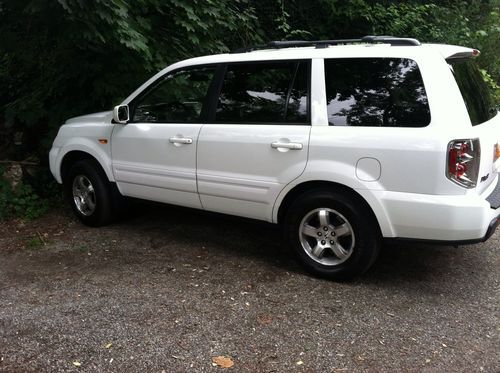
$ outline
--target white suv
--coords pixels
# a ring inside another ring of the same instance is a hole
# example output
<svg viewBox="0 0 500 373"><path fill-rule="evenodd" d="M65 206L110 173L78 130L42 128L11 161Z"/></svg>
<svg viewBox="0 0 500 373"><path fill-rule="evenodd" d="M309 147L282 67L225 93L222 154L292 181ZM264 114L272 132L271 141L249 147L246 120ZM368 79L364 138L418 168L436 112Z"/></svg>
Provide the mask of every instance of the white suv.
<svg viewBox="0 0 500 373"><path fill-rule="evenodd" d="M335 279L345 279L366 271L376 258L382 239L437 241L453 245L484 241L492 235L499 222L500 207L499 157L500 119L473 60L479 51L452 45L421 44L415 39L369 37L351 40L276 42L234 53L193 58L167 67L141 86L112 111L72 118L61 127L50 152L51 171L59 183L63 183L74 212L86 224L96 226L110 222L122 196L127 196L269 221L283 226L287 244L295 253L306 269L317 275Z"/></svg>

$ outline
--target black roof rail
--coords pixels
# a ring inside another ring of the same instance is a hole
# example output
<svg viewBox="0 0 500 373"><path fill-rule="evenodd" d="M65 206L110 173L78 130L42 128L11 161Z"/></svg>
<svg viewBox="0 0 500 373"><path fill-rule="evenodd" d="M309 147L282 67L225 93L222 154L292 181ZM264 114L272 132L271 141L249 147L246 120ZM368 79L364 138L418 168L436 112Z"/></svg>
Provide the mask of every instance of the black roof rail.
<svg viewBox="0 0 500 373"><path fill-rule="evenodd" d="M361 41L365 43L385 43L389 44L393 46L420 46L421 44L417 39L411 38L403 38L391 36L373 36L369 35L362 38Z"/></svg>
<svg viewBox="0 0 500 373"><path fill-rule="evenodd" d="M373 44L382 43L389 44L393 46L420 46L421 44L417 39L409 38L402 38L391 36L377 36L369 35L358 39L345 39L329 40L307 41L298 40L292 41L271 41L266 44L262 44L245 48L238 49L231 52L232 53L242 53L265 49L280 49L284 48L307 47L313 46L317 48L325 48L332 45L337 45L361 43Z"/></svg>

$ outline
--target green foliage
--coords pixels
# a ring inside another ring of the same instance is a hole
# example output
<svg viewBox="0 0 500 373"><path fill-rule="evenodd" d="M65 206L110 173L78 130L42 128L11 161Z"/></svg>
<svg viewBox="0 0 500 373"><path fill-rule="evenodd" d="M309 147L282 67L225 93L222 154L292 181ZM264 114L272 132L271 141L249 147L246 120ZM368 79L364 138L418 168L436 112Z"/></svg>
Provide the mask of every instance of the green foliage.
<svg viewBox="0 0 500 373"><path fill-rule="evenodd" d="M443 40L443 36L441 30L434 17L435 12L439 12L439 6L432 4L424 4L396 3L386 7L381 4L374 4L371 8L370 16L368 20L373 24L373 30L374 34L379 34L398 35L416 38L422 41L430 41Z"/></svg>
<svg viewBox="0 0 500 373"><path fill-rule="evenodd" d="M498 47L500 43L499 4L498 0L446 1L425 1L421 0L391 1L352 0L348 1L332 0L296 0L284 1L252 0L256 6L259 26L264 39L292 39L296 38L317 39L351 38L367 35L391 35L416 38L423 42L445 43L468 46L481 50L481 55L478 59L479 66L490 76L493 82L500 83L500 57ZM306 34L299 30L308 30ZM493 93L498 97L498 90ZM493 90L495 85L490 84Z"/></svg>
<svg viewBox="0 0 500 373"><path fill-rule="evenodd" d="M19 154L36 153L42 155L41 159L46 160L46 153L59 126L69 117L100 110L106 110L118 103L153 73L169 64L184 58L211 53L225 52L236 46L254 42L259 40L252 30L255 19L254 10L246 0L112 0L102 1L61 0L55 1L29 0L0 2L0 96L0 133L2 128L11 139L16 131L23 131L25 140ZM15 152L11 142L4 139L0 146L0 157L5 156L1 150L10 155Z"/></svg>
<svg viewBox="0 0 500 373"><path fill-rule="evenodd" d="M500 87L495 80L491 77L486 70L482 69L480 69L480 73L482 74L483 78L493 93L493 99L496 104L499 105L500 101Z"/></svg>
<svg viewBox="0 0 500 373"><path fill-rule="evenodd" d="M29 220L34 219L44 214L48 209L49 205L47 199L41 199L31 186L22 182L13 190L11 185L3 176L4 170L0 168L0 220L16 217L23 218Z"/></svg>
<svg viewBox="0 0 500 373"><path fill-rule="evenodd" d="M497 103L500 103L500 94L498 84L500 80L500 59L498 47L500 43L500 36L499 11L498 1L493 2L483 1L459 1L455 2L441 2L434 4L416 4L401 2L391 5L386 9L378 5L374 5L376 19L382 20L374 27L374 32L413 37L425 42L435 42L468 46L480 50L481 54L477 61L482 70L483 77L489 86ZM396 21L391 22L391 18Z"/></svg>

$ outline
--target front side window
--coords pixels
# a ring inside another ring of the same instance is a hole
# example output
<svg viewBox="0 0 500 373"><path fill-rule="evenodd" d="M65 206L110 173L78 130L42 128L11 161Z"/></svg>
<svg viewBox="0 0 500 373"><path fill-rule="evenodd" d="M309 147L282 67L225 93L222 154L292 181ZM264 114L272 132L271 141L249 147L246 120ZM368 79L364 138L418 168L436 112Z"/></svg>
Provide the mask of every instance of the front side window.
<svg viewBox="0 0 500 373"><path fill-rule="evenodd" d="M280 61L278 62L261 62L228 64L220 94L218 100L215 115L215 123L252 123L256 124L263 123L304 124L308 123L308 95L309 61Z"/></svg>
<svg viewBox="0 0 500 373"><path fill-rule="evenodd" d="M428 125L430 121L430 112L426 93L418 66L414 60L399 58L347 58L343 59L325 59L325 72L328 116L329 124L333 126L367 126L390 127L423 127Z"/></svg>
<svg viewBox="0 0 500 373"><path fill-rule="evenodd" d="M215 72L215 67L199 67L174 72L169 74L158 83L150 90L143 95L139 97L133 108L132 122L137 122L160 123L200 123L202 109L207 93Z"/></svg>

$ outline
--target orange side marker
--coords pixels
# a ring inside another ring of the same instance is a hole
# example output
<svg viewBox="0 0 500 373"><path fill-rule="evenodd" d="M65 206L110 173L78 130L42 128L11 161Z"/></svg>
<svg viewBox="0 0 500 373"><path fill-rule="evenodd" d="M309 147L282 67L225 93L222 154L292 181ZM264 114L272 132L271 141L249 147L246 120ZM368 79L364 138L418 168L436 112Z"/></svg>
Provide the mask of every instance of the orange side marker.
<svg viewBox="0 0 500 373"><path fill-rule="evenodd" d="M108 142L108 140L106 139L99 139L99 141L98 139L99 143L103 144L107 144Z"/></svg>

